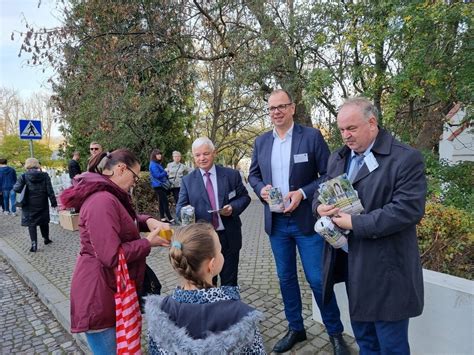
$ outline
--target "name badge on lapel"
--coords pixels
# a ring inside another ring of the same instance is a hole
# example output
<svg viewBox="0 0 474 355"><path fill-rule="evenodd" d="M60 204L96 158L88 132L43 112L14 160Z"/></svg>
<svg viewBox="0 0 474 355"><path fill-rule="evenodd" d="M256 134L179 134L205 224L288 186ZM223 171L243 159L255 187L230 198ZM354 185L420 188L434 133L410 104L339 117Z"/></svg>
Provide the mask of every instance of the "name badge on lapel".
<svg viewBox="0 0 474 355"><path fill-rule="evenodd" d="M369 171L370 172L371 172L378 168L379 165L377 161L372 152L371 152L365 158L364 156L364 161Z"/></svg>
<svg viewBox="0 0 474 355"><path fill-rule="evenodd" d="M230 200L234 198L235 196L236 198L236 191L234 190L230 192L228 196L229 201Z"/></svg>
<svg viewBox="0 0 474 355"><path fill-rule="evenodd" d="M298 163L308 162L308 155L307 153L303 153L301 154L295 154L294 157L294 162L295 164Z"/></svg>

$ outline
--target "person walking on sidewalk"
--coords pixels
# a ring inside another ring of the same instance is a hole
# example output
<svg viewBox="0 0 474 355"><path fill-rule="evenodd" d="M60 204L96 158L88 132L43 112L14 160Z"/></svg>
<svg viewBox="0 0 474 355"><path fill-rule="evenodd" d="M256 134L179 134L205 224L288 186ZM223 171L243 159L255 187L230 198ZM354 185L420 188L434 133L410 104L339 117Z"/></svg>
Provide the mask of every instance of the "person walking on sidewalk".
<svg viewBox="0 0 474 355"><path fill-rule="evenodd" d="M295 106L289 94L283 90L275 90L268 99L268 109L274 129L258 137L255 141L249 175L249 183L264 204L265 231L268 235L275 260L285 312L289 325L289 330L276 344L273 351L279 353L288 351L297 343L307 339L302 316L302 303L297 273L296 250L298 250L306 277L319 308L335 354L340 355L350 354L342 336L343 326L340 320L340 312L334 296L329 304L323 304L322 291L322 262L323 240L313 229L316 219L312 213L311 204L313 197L321 178L325 175L329 149L320 132L312 127L305 127L294 123ZM269 211L269 192L272 187L279 187L285 202L284 210L279 213Z"/></svg>
<svg viewBox="0 0 474 355"><path fill-rule="evenodd" d="M20 193L26 184L26 191L22 206L22 212L21 225L28 227L31 243L30 252L36 252L38 244L37 241L37 226L39 226L45 245L53 243L49 236L49 226L50 216L48 198L53 208L57 208L57 203L49 175L42 171L38 160L34 158L27 158L25 164L26 173L22 174L13 188L15 192Z"/></svg>
<svg viewBox="0 0 474 355"><path fill-rule="evenodd" d="M16 171L11 167L7 165L8 161L2 158L0 161L0 187L2 194L3 199L2 204L4 214L16 215L16 208L15 204L16 200L16 195L14 191L13 192L13 187L17 181Z"/></svg>
<svg viewBox="0 0 474 355"><path fill-rule="evenodd" d="M139 180L140 165L135 155L126 149L121 149L108 153L99 154L90 161L92 171L100 164L104 167L101 174L88 172L76 177L77 183L63 192L60 196L61 202L65 208L73 208L79 212L79 227L81 246L72 278L70 295L71 313L71 332L76 333L85 332L88 343L94 354L116 354L116 335L115 326L116 318L114 296L117 289L115 271L118 264L119 247L123 249L127 263L130 277L136 284L138 291L142 288L146 265L145 260L152 247L169 245L168 241L160 238L158 234L161 229L169 229L169 225L145 215L137 215L133 208L129 193ZM151 231L146 238L140 238L140 231Z"/></svg>
<svg viewBox="0 0 474 355"><path fill-rule="evenodd" d="M257 324L263 319L262 313L243 303L237 286L214 287L211 280L221 272L224 262L218 235L211 224L201 222L178 229L172 241L169 256L173 268L182 278L182 286L176 288L172 295L165 297L155 295L147 296L145 310L148 325L149 351L151 355L166 354L265 354L262 337Z"/></svg>

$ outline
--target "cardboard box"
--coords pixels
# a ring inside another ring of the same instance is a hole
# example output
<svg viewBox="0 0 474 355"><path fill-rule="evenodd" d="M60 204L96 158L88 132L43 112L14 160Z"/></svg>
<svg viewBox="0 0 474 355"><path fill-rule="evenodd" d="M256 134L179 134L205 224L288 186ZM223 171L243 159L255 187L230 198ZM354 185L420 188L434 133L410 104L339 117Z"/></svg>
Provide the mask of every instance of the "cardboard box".
<svg viewBox="0 0 474 355"><path fill-rule="evenodd" d="M59 220L60 224L63 228L67 230L74 231L78 230L79 217L79 213L72 213L69 211L60 211L59 214Z"/></svg>

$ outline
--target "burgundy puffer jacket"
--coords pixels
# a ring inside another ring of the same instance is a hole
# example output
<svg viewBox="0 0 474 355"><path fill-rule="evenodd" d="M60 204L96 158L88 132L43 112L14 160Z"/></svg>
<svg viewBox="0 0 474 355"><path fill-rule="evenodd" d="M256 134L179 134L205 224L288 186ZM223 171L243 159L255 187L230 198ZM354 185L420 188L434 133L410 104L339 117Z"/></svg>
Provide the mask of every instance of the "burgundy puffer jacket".
<svg viewBox="0 0 474 355"><path fill-rule="evenodd" d="M80 210L80 217L79 226L81 246L72 279L70 294L71 310L71 331L74 333L107 328L115 326L115 306L114 295L116 291L115 268L118 262L118 248L123 247L131 279L135 281L138 289L143 282L146 256L150 253L151 246L147 239L141 239L137 225L147 232L146 220L151 217L143 215L135 215L128 194L112 182L105 176L93 173L86 173L76 177L76 185L64 191L60 198L65 207L73 207Z"/></svg>

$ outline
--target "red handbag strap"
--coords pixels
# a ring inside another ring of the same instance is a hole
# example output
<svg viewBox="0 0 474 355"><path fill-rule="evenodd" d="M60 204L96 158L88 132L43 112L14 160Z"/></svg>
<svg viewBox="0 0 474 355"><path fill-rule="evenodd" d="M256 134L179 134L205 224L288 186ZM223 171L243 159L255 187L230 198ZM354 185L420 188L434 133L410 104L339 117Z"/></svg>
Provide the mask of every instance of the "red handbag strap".
<svg viewBox="0 0 474 355"><path fill-rule="evenodd" d="M119 247L118 256L118 262L116 270L116 274L117 290L119 293L124 291L126 283L130 280L130 276L129 276L127 264L125 258L124 252L122 248L123 247Z"/></svg>

